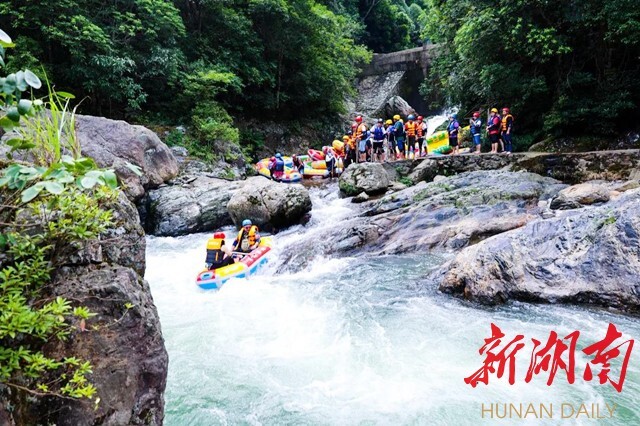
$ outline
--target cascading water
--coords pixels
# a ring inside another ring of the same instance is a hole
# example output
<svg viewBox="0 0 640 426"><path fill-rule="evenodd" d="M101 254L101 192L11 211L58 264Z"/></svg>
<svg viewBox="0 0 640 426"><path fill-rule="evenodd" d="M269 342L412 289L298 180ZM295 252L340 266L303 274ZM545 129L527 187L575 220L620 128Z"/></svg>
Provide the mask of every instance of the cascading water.
<svg viewBox="0 0 640 426"><path fill-rule="evenodd" d="M333 226L357 213L348 200L338 198L335 183L325 188L312 188L312 220L305 227L297 226L277 235L273 262L259 277L232 280L219 291L200 291L193 280L202 267L208 233L175 238L148 237L147 276L158 308L170 361L166 396L166 425L271 424L392 424L475 425L481 423L481 403L617 403L616 417L605 424L639 424L640 410L635 396L640 395L640 354L633 354L622 393L618 394L611 386L582 381L582 371L577 369L576 383L569 385L561 369L551 387L546 386L547 374L537 375L531 383L524 383L533 337L545 342L551 329L562 337L575 330L581 330L579 349L603 337L609 321L634 339L640 338L640 325L632 318L578 308L514 303L488 310L438 293L434 285L425 282L424 275L445 259L424 254L376 257L327 257L317 253L310 265L293 273L283 252L311 247ZM509 338L525 333L529 352L518 356L516 385L491 377L489 386L470 387L462 380L483 365L478 350L490 335L490 323L498 324ZM588 358L578 350L575 365L583 365ZM583 417L571 424L592 424ZM543 424L562 423L560 418ZM541 424L528 419L525 424Z"/></svg>

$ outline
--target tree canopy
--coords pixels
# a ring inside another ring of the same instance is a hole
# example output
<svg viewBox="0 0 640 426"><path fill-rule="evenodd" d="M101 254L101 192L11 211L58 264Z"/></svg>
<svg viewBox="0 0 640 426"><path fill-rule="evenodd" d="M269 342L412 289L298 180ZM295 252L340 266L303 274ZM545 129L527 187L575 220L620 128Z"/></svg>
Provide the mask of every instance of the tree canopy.
<svg viewBox="0 0 640 426"><path fill-rule="evenodd" d="M459 104L464 112L494 106L509 106L516 111L518 127L539 136L593 133L605 134L625 128L640 108L640 10L632 0L614 0L604 3L593 0L558 2L539 0L523 0L492 2L480 0L431 0L430 13L426 32L431 39L441 45L440 54L431 71L426 88L439 104Z"/></svg>

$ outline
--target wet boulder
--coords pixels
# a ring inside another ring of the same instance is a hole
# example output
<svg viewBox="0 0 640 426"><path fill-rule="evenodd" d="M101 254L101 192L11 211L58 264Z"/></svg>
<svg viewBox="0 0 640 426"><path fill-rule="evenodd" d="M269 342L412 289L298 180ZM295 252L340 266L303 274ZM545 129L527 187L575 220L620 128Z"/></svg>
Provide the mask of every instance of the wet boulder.
<svg viewBox="0 0 640 426"><path fill-rule="evenodd" d="M610 191L607 186L599 183L586 182L569 187L562 190L558 194L551 202L550 209L559 210L565 210L579 208L588 205L605 202L609 201L611 196Z"/></svg>
<svg viewBox="0 0 640 426"><path fill-rule="evenodd" d="M640 286L637 281L640 274L640 217L637 213L640 209L640 188L623 193L618 199L601 206L595 206L564 212L556 217L543 220L536 220L519 229L493 237L461 251L452 262L442 267L433 277L442 291L485 304L495 304L513 300L558 303L580 303L600 305L635 312L640 311Z"/></svg>
<svg viewBox="0 0 640 426"><path fill-rule="evenodd" d="M234 224L226 206L235 192L242 187L243 182L237 181L230 181L198 175L193 177L184 176L174 181L172 185L167 185L149 192L143 201L143 212L145 227L148 233L161 236L175 236L198 232L214 230L224 226Z"/></svg>
<svg viewBox="0 0 640 426"><path fill-rule="evenodd" d="M542 209L538 206L539 200L548 200L567 186L555 180L530 173L499 171L476 171L444 178L436 182L421 182L404 190L388 194L378 200L369 203L364 213L368 221L384 231L371 246L371 250L385 254L393 254L409 252L421 252L434 249L457 250L495 235L523 226L528 222L539 217Z"/></svg>
<svg viewBox="0 0 640 426"><path fill-rule="evenodd" d="M348 196L355 196L364 191L368 195L376 195L385 193L389 185L389 178L387 173L382 165L378 163L360 163L356 164L351 164L339 178L339 187L342 192Z"/></svg>
<svg viewBox="0 0 640 426"><path fill-rule="evenodd" d="M244 219L249 219L260 227L268 230L273 228L277 229L300 223L311 210L312 205L310 196L306 188L298 184L279 183L262 177L254 177L247 180L241 188L233 194L227 205L228 212L234 224L238 227Z"/></svg>

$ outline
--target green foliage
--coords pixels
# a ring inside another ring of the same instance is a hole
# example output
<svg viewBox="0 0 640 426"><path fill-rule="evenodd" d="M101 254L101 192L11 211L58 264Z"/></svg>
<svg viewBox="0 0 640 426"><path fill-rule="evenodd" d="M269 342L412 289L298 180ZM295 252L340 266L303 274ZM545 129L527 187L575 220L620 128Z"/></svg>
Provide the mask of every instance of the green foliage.
<svg viewBox="0 0 640 426"><path fill-rule="evenodd" d="M117 180L113 170L98 170L92 160L81 157L74 133L74 110L70 110L68 100L74 96L63 92L55 92L49 85L49 94L46 101L21 98L28 86L35 88L40 87L40 80L29 70L2 77L1 111L4 115L0 121L0 129L10 132L9 144L13 153L19 151L35 161L34 165L12 161L0 171L0 305L0 382L40 395L59 395L77 398L91 398L97 390L85 377L92 372L90 364L72 357L57 360L46 356L41 350L43 344L53 339L66 339L75 328L73 321L80 321L80 329L84 331L84 321L93 316L85 307L73 307L69 301L61 297L52 297L48 286L56 269L69 261L69 257L77 252L87 240L96 239L112 222L112 213L102 208L101 203L115 200ZM12 47L11 39L0 30L1 55L6 47Z"/></svg>
<svg viewBox="0 0 640 426"><path fill-rule="evenodd" d="M89 96L92 110L114 113L113 106L118 109L137 110L150 97L167 99L166 88L179 81L180 75L179 69L183 56L177 45L178 41L186 32L177 9L170 0L134 0L127 2L104 2L96 0L74 0L33 3L16 0L0 2L0 27L10 28L18 34L31 54L43 58L54 81L65 87L71 88L83 97Z"/></svg>
<svg viewBox="0 0 640 426"><path fill-rule="evenodd" d="M546 135L561 136L587 133L608 134L623 129L638 112L640 103L640 70L632 59L640 56L640 10L629 0L614 0L605 4L591 0L564 3L519 1L488 3L466 0L430 0L430 11L425 33L435 42L441 43L441 50L431 69L424 92L437 104L459 104L464 115L471 111L491 107L510 106L516 117L516 144L520 134L526 133L536 140Z"/></svg>
<svg viewBox="0 0 640 426"><path fill-rule="evenodd" d="M0 270L0 382L8 382L22 375L32 383L37 382L37 389L44 393L65 395L72 397L92 397L97 389L85 379L91 371L89 363L70 358L57 361L46 356L37 349L41 344L53 338L65 340L75 327L70 321L88 319L94 315L83 307L72 307L69 301L59 296L51 300L41 295L41 288L51 281L51 275L55 268L65 262L70 254L76 252L83 240L95 238L111 224L111 213L102 209L98 203L113 198L114 192L110 190L100 190L89 193L74 188L60 195L48 195L29 205L27 209L31 219L29 223L24 223L14 215L15 210L0 210L0 217L5 224L0 228L1 242L6 255ZM37 233L29 234L13 231L12 228L36 225L39 229ZM11 195L5 191L3 195Z"/></svg>

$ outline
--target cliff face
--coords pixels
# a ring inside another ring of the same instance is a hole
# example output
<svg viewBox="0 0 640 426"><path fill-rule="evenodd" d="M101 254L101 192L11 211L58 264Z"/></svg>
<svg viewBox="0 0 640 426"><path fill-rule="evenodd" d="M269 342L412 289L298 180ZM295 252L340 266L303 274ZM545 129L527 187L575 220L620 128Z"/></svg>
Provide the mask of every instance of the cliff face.
<svg viewBox="0 0 640 426"><path fill-rule="evenodd" d="M116 168L123 188L116 199L105 206L113 212L113 224L96 239L87 241L52 274L53 282L40 290L46 298L64 297L74 306L85 306L96 315L84 323L72 323L72 332L66 341L51 340L43 344L42 351L51 358L77 357L92 364L92 373L86 377L98 390L93 400L80 401L64 398L38 395L0 384L0 425L159 425L163 423L164 395L168 366L168 356L165 348L158 316L148 284L144 279L146 241L137 210L132 201L143 195L145 189L159 185L177 174L176 162L170 150L147 129L121 122L92 117L79 117L78 130L85 155L91 155L100 166ZM128 161L140 165L143 177L134 176L124 164Z"/></svg>
<svg viewBox="0 0 640 426"><path fill-rule="evenodd" d="M88 307L96 316L87 321L85 331L77 323L67 341L50 341L45 344L44 353L54 358L73 356L91 362L93 373L88 377L97 388L98 405L91 401L77 401L55 397L37 397L9 387L0 388L0 424L15 425L49 424L64 425L162 425L164 404L163 395L166 383L168 356L165 349L158 316L148 284L142 277L144 271L145 239L136 208L121 192L111 208L116 223L97 240L87 242L69 262L55 272L53 284L45 291L49 297L63 296L74 304Z"/></svg>

